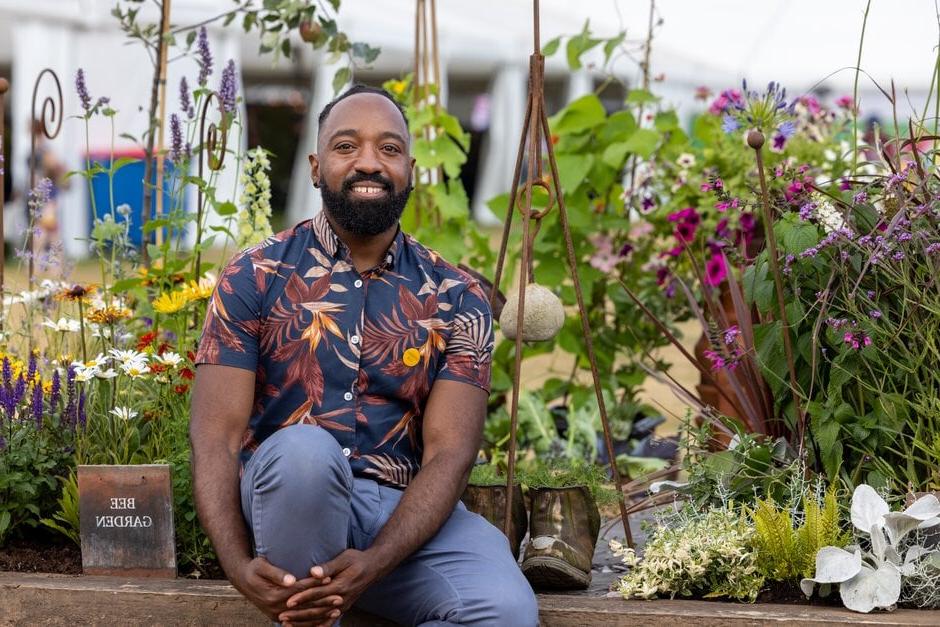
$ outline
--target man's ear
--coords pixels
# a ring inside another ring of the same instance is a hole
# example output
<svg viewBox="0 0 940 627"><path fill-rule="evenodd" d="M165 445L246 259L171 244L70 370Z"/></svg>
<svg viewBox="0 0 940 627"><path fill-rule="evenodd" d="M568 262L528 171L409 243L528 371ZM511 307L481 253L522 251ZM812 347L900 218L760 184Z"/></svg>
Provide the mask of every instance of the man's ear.
<svg viewBox="0 0 940 627"><path fill-rule="evenodd" d="M315 188L320 186L320 182L319 161L317 156L314 152L308 155L308 160L310 164L311 172L311 179Z"/></svg>

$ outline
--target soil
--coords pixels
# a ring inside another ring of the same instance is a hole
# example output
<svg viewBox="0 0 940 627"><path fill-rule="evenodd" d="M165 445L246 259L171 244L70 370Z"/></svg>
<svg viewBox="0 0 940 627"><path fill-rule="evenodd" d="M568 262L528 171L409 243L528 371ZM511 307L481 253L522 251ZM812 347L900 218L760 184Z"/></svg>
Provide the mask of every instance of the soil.
<svg viewBox="0 0 940 627"><path fill-rule="evenodd" d="M12 539L0 548L0 571L33 572L39 572L63 574L80 574L82 569L80 548L66 539L40 537L27 539Z"/></svg>
<svg viewBox="0 0 940 627"><path fill-rule="evenodd" d="M37 536L24 539L10 539L0 549L0 571L78 575L82 573L81 549L69 540L46 536ZM212 561L188 572L181 568L179 577L205 579L227 579L217 561Z"/></svg>

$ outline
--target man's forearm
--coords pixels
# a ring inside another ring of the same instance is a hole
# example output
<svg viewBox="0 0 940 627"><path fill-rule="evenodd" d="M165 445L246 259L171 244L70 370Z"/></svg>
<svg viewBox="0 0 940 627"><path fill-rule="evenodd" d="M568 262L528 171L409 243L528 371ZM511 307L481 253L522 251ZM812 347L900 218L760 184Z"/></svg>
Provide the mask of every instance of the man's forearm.
<svg viewBox="0 0 940 627"><path fill-rule="evenodd" d="M468 463L459 456L441 454L425 463L406 489L399 504L371 547L366 551L374 556L379 578L385 575L422 546L435 535L451 514L467 483L472 462Z"/></svg>
<svg viewBox="0 0 940 627"><path fill-rule="evenodd" d="M200 521L214 547L220 563L227 576L231 579L239 563L251 559L251 550L247 530L240 510L239 477L239 463L237 455L220 446L202 443L193 446L193 485L196 507Z"/></svg>

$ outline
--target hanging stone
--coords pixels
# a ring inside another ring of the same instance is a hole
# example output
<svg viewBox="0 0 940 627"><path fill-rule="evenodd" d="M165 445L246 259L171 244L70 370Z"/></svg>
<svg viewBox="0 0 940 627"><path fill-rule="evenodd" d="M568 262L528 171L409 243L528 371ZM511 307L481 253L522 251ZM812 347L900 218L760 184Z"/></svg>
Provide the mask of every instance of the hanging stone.
<svg viewBox="0 0 940 627"><path fill-rule="evenodd" d="M564 306L558 297L549 289L538 284L532 283L525 288L525 313L522 328L522 340L527 341L543 341L553 339L562 328L565 318ZM504 306L499 320L501 329L506 338L511 340L516 339L518 310L518 291L513 289Z"/></svg>

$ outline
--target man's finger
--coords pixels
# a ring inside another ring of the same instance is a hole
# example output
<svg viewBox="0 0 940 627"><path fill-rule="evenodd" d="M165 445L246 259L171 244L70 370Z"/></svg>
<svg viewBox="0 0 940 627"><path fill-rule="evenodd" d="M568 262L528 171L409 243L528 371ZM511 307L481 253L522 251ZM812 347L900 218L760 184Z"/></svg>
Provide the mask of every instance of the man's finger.
<svg viewBox="0 0 940 627"><path fill-rule="evenodd" d="M259 558L259 563L258 574L265 579L276 585L287 587L294 585L297 581L296 577L292 574L275 566L263 558Z"/></svg>
<svg viewBox="0 0 940 627"><path fill-rule="evenodd" d="M300 606L309 606L313 605L320 606L338 606L342 605L342 596L338 594L323 595L322 592L318 592L316 588L310 588L299 592L287 599L286 604L287 608L292 608Z"/></svg>
<svg viewBox="0 0 940 627"><path fill-rule="evenodd" d="M313 566L310 570L311 576L315 578L331 577L334 576L348 565L348 560L345 556L344 558L345 552L335 558L323 564Z"/></svg>
<svg viewBox="0 0 940 627"><path fill-rule="evenodd" d="M290 623L292 624L304 622L321 622L338 619L341 613L340 609L320 608L306 608L308 609L291 610L283 612L278 615L278 620L282 623Z"/></svg>

